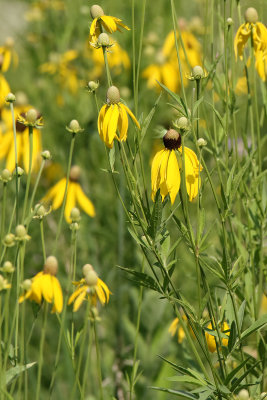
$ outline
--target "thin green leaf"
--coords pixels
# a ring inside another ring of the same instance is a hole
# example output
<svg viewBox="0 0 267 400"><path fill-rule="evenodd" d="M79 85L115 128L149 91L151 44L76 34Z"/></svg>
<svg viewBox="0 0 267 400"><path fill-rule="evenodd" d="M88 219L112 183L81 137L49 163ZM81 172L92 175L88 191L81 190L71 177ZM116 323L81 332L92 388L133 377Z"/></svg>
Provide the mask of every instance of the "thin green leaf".
<svg viewBox="0 0 267 400"><path fill-rule="evenodd" d="M5 384L8 385L14 379L19 375L25 371L30 368L38 362L33 362L25 365L18 365L7 370L5 376Z"/></svg>
<svg viewBox="0 0 267 400"><path fill-rule="evenodd" d="M180 390L174 390L165 388L157 387L150 386L149 388L151 389L160 391L168 393L181 397L194 400L198 399L198 397L193 395L189 392L184 391Z"/></svg>
<svg viewBox="0 0 267 400"><path fill-rule="evenodd" d="M247 329L241 334L241 341L245 340L246 338L256 331L260 329L267 324L267 314L265 314L256 321Z"/></svg>
<svg viewBox="0 0 267 400"><path fill-rule="evenodd" d="M121 266L117 266L117 267L126 272L132 275L135 278L131 279L131 280L139 285L149 288L157 292L161 292L156 281L151 277L143 273L135 271L136 270L126 268Z"/></svg>

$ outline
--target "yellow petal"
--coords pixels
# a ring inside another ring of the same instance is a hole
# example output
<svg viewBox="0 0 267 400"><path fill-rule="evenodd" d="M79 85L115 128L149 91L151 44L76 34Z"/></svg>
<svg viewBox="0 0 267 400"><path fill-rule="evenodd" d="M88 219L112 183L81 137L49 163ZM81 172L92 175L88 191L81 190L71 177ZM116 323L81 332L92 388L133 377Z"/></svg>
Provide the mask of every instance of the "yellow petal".
<svg viewBox="0 0 267 400"><path fill-rule="evenodd" d="M178 163L175 152L176 151L172 150L171 149L168 161L166 183L170 197L172 205L174 202L180 187L180 173Z"/></svg>
<svg viewBox="0 0 267 400"><path fill-rule="evenodd" d="M107 110L108 105L104 105L101 109L99 113L98 120L98 131L101 139L104 141L103 128L103 123L105 114Z"/></svg>
<svg viewBox="0 0 267 400"><path fill-rule="evenodd" d="M52 276L49 274L43 274L42 279L40 279L40 282L42 294L45 300L49 303L51 303L53 299L53 293L52 280Z"/></svg>
<svg viewBox="0 0 267 400"><path fill-rule="evenodd" d="M69 181L67 195L66 203L64 213L65 218L68 223L71 223L71 221L70 217L71 211L75 206L75 196L76 198L75 191L77 186L78 185L74 182Z"/></svg>
<svg viewBox="0 0 267 400"><path fill-rule="evenodd" d="M110 291L107 285L99 278L98 277L98 281L97 286L101 286L104 292L106 298L106 302L109 302L109 296L111 292Z"/></svg>
<svg viewBox="0 0 267 400"><path fill-rule="evenodd" d="M187 151L184 151L185 163L185 169L186 187L189 198L189 201L191 201L197 196L198 192L198 179L196 175L195 170L192 163L190 158L186 152Z"/></svg>
<svg viewBox="0 0 267 400"><path fill-rule="evenodd" d="M176 332L179 320L177 319L179 318L175 318L172 322L170 326L169 327L168 332L172 335L170 336L174 336Z"/></svg>
<svg viewBox="0 0 267 400"><path fill-rule="evenodd" d="M74 303L73 311L76 312L80 307L82 303L86 296L86 291L84 290L77 298Z"/></svg>
<svg viewBox="0 0 267 400"><path fill-rule="evenodd" d="M160 182L160 170L161 160L163 156L166 152L166 149L164 149L157 152L153 159L151 169L151 179L152 195L152 199L154 202L155 196L159 188Z"/></svg>
<svg viewBox="0 0 267 400"><path fill-rule="evenodd" d="M101 15L101 22L103 26L107 32L112 33L116 31L117 30L117 26L114 17L110 16L103 15L102 17Z"/></svg>
<svg viewBox="0 0 267 400"><path fill-rule="evenodd" d="M63 201L64 194L66 182L66 178L63 178L52 187L43 198L42 201L43 202L53 201L52 207L55 209L59 208Z"/></svg>
<svg viewBox="0 0 267 400"><path fill-rule="evenodd" d="M53 312L54 310L59 313L62 311L63 305L63 297L62 290L60 284L58 280L55 276L52 276L52 280L53 294L54 303Z"/></svg>
<svg viewBox="0 0 267 400"><path fill-rule="evenodd" d="M84 291L86 292L87 288L86 286L83 286L79 288L74 291L70 297L68 301L68 305L70 305L80 294L81 293Z"/></svg>
<svg viewBox="0 0 267 400"><path fill-rule="evenodd" d="M127 113L124 107L121 107L121 105L119 105L119 111L120 113L118 123L118 129L120 133L119 140L121 141L125 141L127 137L128 125L128 118Z"/></svg>
<svg viewBox="0 0 267 400"><path fill-rule="evenodd" d="M134 115L129 108L125 105L121 103L120 102L120 106L126 110L126 111L130 116L133 121L140 130L140 126L139 123Z"/></svg>
<svg viewBox="0 0 267 400"><path fill-rule="evenodd" d="M95 215L95 211L93 203L90 200L84 193L81 187L77 182L75 190L76 194L76 199L79 205L85 213L86 212L89 216L94 217Z"/></svg>

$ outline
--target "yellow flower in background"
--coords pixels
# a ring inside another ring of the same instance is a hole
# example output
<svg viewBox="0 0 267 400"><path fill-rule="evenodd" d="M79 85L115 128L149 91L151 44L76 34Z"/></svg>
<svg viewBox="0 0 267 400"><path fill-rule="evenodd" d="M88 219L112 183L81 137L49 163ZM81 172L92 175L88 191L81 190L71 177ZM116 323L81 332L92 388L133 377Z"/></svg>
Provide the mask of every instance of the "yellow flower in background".
<svg viewBox="0 0 267 400"><path fill-rule="evenodd" d="M91 15L93 19L90 29L89 42L95 42L102 31L103 27L107 32L111 34L116 31L120 31L120 28L123 28L127 30L131 30L127 26L123 24L121 19L114 17L105 15L103 10L100 6L96 5L93 5L90 10Z"/></svg>
<svg viewBox="0 0 267 400"><path fill-rule="evenodd" d="M40 272L31 279L33 280L26 280L25 284L23 285L26 290L26 293L19 297L19 303L22 303L24 300L29 299L34 301L39 304L44 300L49 303L53 303L52 312L56 312L61 313L63 306L63 299L62 290L59 282L55 275L57 274L58 268L58 264L57 259L53 256L49 256L46 260L43 271Z"/></svg>
<svg viewBox="0 0 267 400"><path fill-rule="evenodd" d="M14 41L10 36L8 39L7 37L5 44L2 46L0 46L0 71L2 72L6 72L9 68L11 64L12 60L15 66L19 65L18 64L18 56L13 47L14 47Z"/></svg>
<svg viewBox="0 0 267 400"><path fill-rule="evenodd" d="M50 53L50 61L41 65L39 70L43 73L48 73L55 76L55 79L59 86L68 90L73 94L76 94L79 86L78 78L77 73L77 69L70 63L78 57L78 52L75 50L69 50L62 54L54 53Z"/></svg>
<svg viewBox="0 0 267 400"><path fill-rule="evenodd" d="M95 211L94 206L84 193L80 185L79 180L81 171L79 166L73 166L70 171L70 174L67 192L67 196L65 208L64 212L65 218L68 223L71 223L71 217L70 219L71 210L78 204L82 210L90 216L93 217L95 216ZM63 178L49 190L45 197L42 200L42 202L48 202L52 201L52 208L55 210L59 208L63 203L64 195L66 184L66 178Z"/></svg>
<svg viewBox="0 0 267 400"><path fill-rule="evenodd" d="M3 290L9 289L11 288L11 284L9 284L7 280L1 275L0 276L0 293Z"/></svg>
<svg viewBox="0 0 267 400"><path fill-rule="evenodd" d="M179 319L177 318L175 318L172 322L168 330L168 332L172 335L170 336L174 336L177 331L178 343L182 343L185 337L185 333L183 329L179 324ZM185 321L187 320L185 316L183 316L183 318Z"/></svg>
<svg viewBox="0 0 267 400"><path fill-rule="evenodd" d="M15 107L16 130L17 152L19 166L23 166L24 170L28 173L29 165L29 133L28 129L19 119L20 115L25 118L26 112L32 107L28 106L23 106L21 107ZM6 132L0 135L0 159L6 158L6 168L12 172L15 168L15 151L11 111L3 108L2 113L2 119L6 128ZM33 128L33 142L32 167L33 171L37 171L41 158L42 145L41 140L41 134L39 129Z"/></svg>
<svg viewBox="0 0 267 400"><path fill-rule="evenodd" d="M261 315L267 314L267 295L263 293L262 296L261 304L259 312L260 316Z"/></svg>
<svg viewBox="0 0 267 400"><path fill-rule="evenodd" d="M83 270L84 278L77 282L73 282L73 284L78 287L70 297L68 301L68 305L74 302L73 311L75 312L79 309L83 301L87 300L91 302L93 306L96 306L98 299L102 305L109 302L109 298L111 293L108 287L97 275L93 268L90 264L83 265Z"/></svg>
<svg viewBox="0 0 267 400"><path fill-rule="evenodd" d="M215 337L208 332L206 330L205 335L209 351L212 352L212 353L216 351L216 344ZM225 321L220 327L221 332L228 336L230 335L230 330L229 326ZM222 344L223 346L227 346L228 344L228 340L230 339L222 338ZM210 322L209 325L206 327L211 330L212 330L212 325Z"/></svg>
<svg viewBox="0 0 267 400"><path fill-rule="evenodd" d="M107 56L109 68L113 70L113 73L117 75L121 73L123 68L126 70L130 68L130 60L128 55L126 51L122 49L122 48L118 43L111 40L111 47L107 51ZM104 70L104 60L103 53L102 49L97 49L91 47L88 56L93 62L94 67L89 76L93 79L99 78L102 74Z"/></svg>
<svg viewBox="0 0 267 400"><path fill-rule="evenodd" d="M98 120L98 129L100 137L107 147L112 148L113 146L114 139L120 141L124 141L127 139L128 125L128 118L127 114L129 115L139 130L140 126L134 115L128 107L120 101L120 93L117 87L111 86L107 92L107 103L101 109L99 113ZM119 136L117 135L117 131L119 132Z"/></svg>
<svg viewBox="0 0 267 400"><path fill-rule="evenodd" d="M165 197L169 194L171 202L173 205L180 187L181 180L180 173L180 169L179 165L182 165L181 160L178 164L178 162L175 150L177 150L182 156L181 138L178 132L173 129L168 130L163 139L165 147L166 148L157 152L152 162L151 173L152 199L154 202L157 191L159 190L162 197L162 201L164 201ZM186 187L190 202L197 196L200 183L199 170L201 171L202 167L199 163L196 154L190 149L184 146Z"/></svg>
<svg viewBox="0 0 267 400"><path fill-rule="evenodd" d="M11 91L10 87L7 81L4 76L0 72L0 108L2 108L5 103L5 99L6 97Z"/></svg>

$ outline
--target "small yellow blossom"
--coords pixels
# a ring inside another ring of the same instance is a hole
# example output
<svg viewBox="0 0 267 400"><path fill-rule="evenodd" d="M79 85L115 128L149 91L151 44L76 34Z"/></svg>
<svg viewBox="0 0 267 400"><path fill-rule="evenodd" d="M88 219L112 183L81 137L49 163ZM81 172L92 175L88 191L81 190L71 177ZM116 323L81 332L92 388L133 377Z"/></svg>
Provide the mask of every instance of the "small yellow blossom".
<svg viewBox="0 0 267 400"><path fill-rule="evenodd" d="M172 322L168 330L168 332L172 335L170 336L174 336L177 330L178 342L178 343L182 343L185 337L185 333L183 329L179 324L179 319L177 318L175 318ZM183 315L183 319L186 320L186 317L184 316Z"/></svg>
<svg viewBox="0 0 267 400"><path fill-rule="evenodd" d="M162 202L169 193L171 202L173 204L179 190L181 181L179 164L177 159L176 150L182 155L181 137L178 132L171 128L165 135L163 139L165 147L166 148L157 152L152 162L151 173L152 199L154 202L157 191L160 190ZM202 166L200 165L196 155L191 149L184 147L186 187L190 202L197 196L200 183L199 170L202 171Z"/></svg>
<svg viewBox="0 0 267 400"><path fill-rule="evenodd" d="M3 290L9 289L11 288L11 284L9 284L7 280L1 275L0 276L0 293Z"/></svg>
<svg viewBox="0 0 267 400"><path fill-rule="evenodd" d="M131 30L127 26L123 24L121 19L114 17L105 15L103 10L100 6L96 5L93 5L90 10L93 21L90 28L89 42L96 42L98 37L100 34L103 28L109 33L111 34L116 31L120 31L120 28L123 28L127 30Z"/></svg>
<svg viewBox="0 0 267 400"><path fill-rule="evenodd" d="M206 330L205 335L209 351L213 353L214 352L216 351L216 344L215 337L208 332ZM229 326L225 321L220 327L222 333L223 333L228 336L230 335L230 330ZM228 340L230 339L222 338L222 344L223 346L227 346L228 344ZM207 327L208 329L213 330L211 322Z"/></svg>
<svg viewBox="0 0 267 400"><path fill-rule="evenodd" d="M3 74L0 73L0 108L2 108L6 101L6 97L11 91L10 87L6 79Z"/></svg>
<svg viewBox="0 0 267 400"><path fill-rule="evenodd" d="M29 299L34 301L39 304L41 304L43 298L47 303L53 303L52 312L56 312L61 313L63 306L63 296L61 287L59 282L55 275L57 274L58 268L58 264L56 258L53 256L49 256L46 260L44 267L44 270L40 272L32 278L31 283L27 289L26 293L19 297L19 303L22 303L25 299Z"/></svg>
<svg viewBox="0 0 267 400"><path fill-rule="evenodd" d="M109 297L111 293L107 285L98 277L93 268L90 264L86 264L83 268L84 278L77 282L73 282L73 284L78 287L70 297L68 301L68 305L74 302L73 312L76 312L80 307L82 303L86 299L91 302L93 306L96 306L98 299L102 305L109 302Z"/></svg>
<svg viewBox="0 0 267 400"><path fill-rule="evenodd" d="M78 203L82 210L90 216L93 217L95 216L95 211L94 207L92 203L87 197L84 193L81 187L79 182L80 174L80 168L77 166L73 166L71 169L70 174L67 192L66 206L64 212L65 218L68 223L71 223L71 219L70 217L71 211L76 205ZM66 178L63 178L50 189L46 195L42 200L42 202L47 202L52 201L52 208L55 210L59 208L63 203L64 195L66 184Z"/></svg>
<svg viewBox="0 0 267 400"><path fill-rule="evenodd" d="M98 120L98 129L100 137L107 147L112 148L114 140L115 139L119 141L124 141L127 139L128 125L128 114L139 129L140 129L140 125L134 115L128 107L120 101L120 94L119 90L115 86L111 86L107 92L107 103L101 109L99 113ZM118 130L119 135L120 136L116 135Z"/></svg>
<svg viewBox="0 0 267 400"><path fill-rule="evenodd" d="M18 56L13 47L14 45L14 41L13 39L9 37L3 46L0 46L0 71L2 72L6 72L9 68L11 64L12 60L15 66L17 66L18 62Z"/></svg>

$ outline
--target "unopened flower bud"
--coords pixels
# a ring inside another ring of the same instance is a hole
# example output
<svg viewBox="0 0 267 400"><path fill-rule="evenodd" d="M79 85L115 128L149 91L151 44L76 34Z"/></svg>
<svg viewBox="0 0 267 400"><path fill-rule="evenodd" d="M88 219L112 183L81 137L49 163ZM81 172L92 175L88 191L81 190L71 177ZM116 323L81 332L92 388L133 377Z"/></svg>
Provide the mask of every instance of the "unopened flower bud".
<svg viewBox="0 0 267 400"><path fill-rule="evenodd" d="M245 18L246 22L250 23L254 23L255 24L258 20L258 14L256 9L252 7L249 7L245 12Z"/></svg>
<svg viewBox="0 0 267 400"><path fill-rule="evenodd" d="M91 16L93 19L98 18L104 15L104 12L102 8L98 5L93 5L92 7L91 5L90 12Z"/></svg>
<svg viewBox="0 0 267 400"><path fill-rule="evenodd" d="M87 285L91 287L93 287L97 285L98 277L98 276L94 270L92 270L88 272L85 276L85 280Z"/></svg>
<svg viewBox="0 0 267 400"><path fill-rule="evenodd" d="M24 291L28 291L30 290L32 285L32 281L29 279L24 280L21 285L21 286Z"/></svg>
<svg viewBox="0 0 267 400"><path fill-rule="evenodd" d="M12 103L16 101L16 96L12 93L8 93L8 95L6 97L6 102Z"/></svg>
<svg viewBox="0 0 267 400"><path fill-rule="evenodd" d="M39 204L36 204L35 208L36 214L38 217L42 217L46 214L46 210L44 206Z"/></svg>
<svg viewBox="0 0 267 400"><path fill-rule="evenodd" d="M17 169L18 177L20 177L24 174L24 170L22 168L18 166ZM13 175L16 175L16 167L13 172Z"/></svg>
<svg viewBox="0 0 267 400"><path fill-rule="evenodd" d="M119 89L115 86L111 86L107 91L107 102L112 104L115 103L119 103L120 101L120 93Z"/></svg>
<svg viewBox="0 0 267 400"><path fill-rule="evenodd" d="M75 165L71 167L70 172L70 177L69 175L70 180L76 182L78 181L80 177L81 171L80 167L76 165Z"/></svg>
<svg viewBox="0 0 267 400"><path fill-rule="evenodd" d="M181 143L181 137L179 133L175 130L173 129L169 129L166 133L163 138L164 145L167 149L172 150L177 149L180 147Z"/></svg>
<svg viewBox="0 0 267 400"><path fill-rule="evenodd" d="M30 238L30 237L27 233L27 231L24 225L20 224L21 225L16 226L15 231L16 240L20 241L29 240Z"/></svg>
<svg viewBox="0 0 267 400"><path fill-rule="evenodd" d="M228 17L226 21L228 26L231 27L229 26L233 25L233 20L230 16L229 19Z"/></svg>
<svg viewBox="0 0 267 400"><path fill-rule="evenodd" d="M249 397L249 393L246 389L242 389L238 394L238 399L241 400L249 400L250 396Z"/></svg>
<svg viewBox="0 0 267 400"><path fill-rule="evenodd" d="M89 272L94 270L92 265L90 264L85 264L82 269L84 277L85 276L89 273Z"/></svg>
<svg viewBox="0 0 267 400"><path fill-rule="evenodd" d="M70 217L73 223L74 222L79 222L80 220L80 210L78 208L74 207L71 211Z"/></svg>
<svg viewBox="0 0 267 400"><path fill-rule="evenodd" d="M109 34L103 33L101 33L98 38L98 44L101 46L109 46L110 44L110 39L108 35Z"/></svg>
<svg viewBox="0 0 267 400"><path fill-rule="evenodd" d="M74 119L70 122L69 126L70 130L73 130L71 131L76 132L80 130L80 126L78 121Z"/></svg>
<svg viewBox="0 0 267 400"><path fill-rule="evenodd" d="M184 131L188 130L189 122L187 118L185 117L181 117L176 121L175 125L177 128L178 129L183 132Z"/></svg>
<svg viewBox="0 0 267 400"><path fill-rule="evenodd" d="M49 274L52 275L56 275L58 270L58 262L55 256L51 256L47 257L44 267L44 272Z"/></svg>
<svg viewBox="0 0 267 400"><path fill-rule="evenodd" d="M31 109L26 112L26 119L28 123L33 124L37 121L38 117L38 113L35 109Z"/></svg>
<svg viewBox="0 0 267 400"><path fill-rule="evenodd" d="M206 146L207 145L207 141L203 138L199 138L197 141L198 146L201 147Z"/></svg>
<svg viewBox="0 0 267 400"><path fill-rule="evenodd" d="M15 243L15 235L11 233L7 234L4 238L4 245L8 247L12 247Z"/></svg>
<svg viewBox="0 0 267 400"><path fill-rule="evenodd" d="M12 179L12 175L10 171L8 169L4 169L1 174L1 180L6 183Z"/></svg>
<svg viewBox="0 0 267 400"><path fill-rule="evenodd" d="M49 150L46 150L42 151L41 155L44 160L50 160L52 158L51 154Z"/></svg>
<svg viewBox="0 0 267 400"><path fill-rule="evenodd" d="M15 269L13 265L10 261L5 261L5 262L2 268L2 271L6 273L13 273Z"/></svg>
<svg viewBox="0 0 267 400"><path fill-rule="evenodd" d="M192 71L192 74L193 78L198 79L196 80L203 78L204 76L204 72L202 67L200 66L195 66Z"/></svg>
<svg viewBox="0 0 267 400"><path fill-rule="evenodd" d="M90 91L94 92L99 86L99 82L93 81L89 81L88 83L88 87Z"/></svg>

